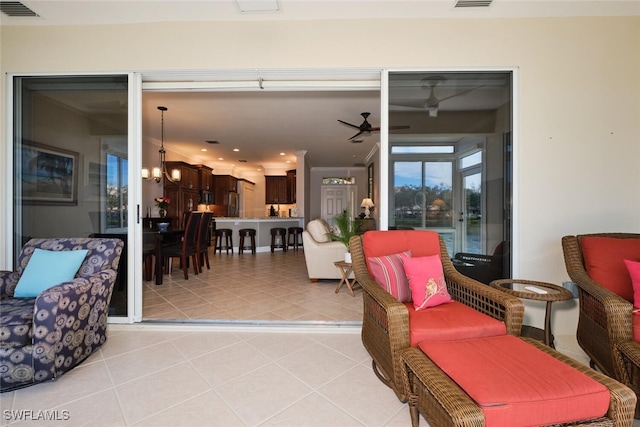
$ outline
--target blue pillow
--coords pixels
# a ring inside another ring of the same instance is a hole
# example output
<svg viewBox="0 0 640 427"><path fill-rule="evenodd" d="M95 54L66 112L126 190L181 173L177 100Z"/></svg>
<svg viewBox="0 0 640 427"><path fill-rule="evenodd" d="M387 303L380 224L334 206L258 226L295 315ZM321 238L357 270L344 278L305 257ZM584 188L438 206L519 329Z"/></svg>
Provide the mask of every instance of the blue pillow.
<svg viewBox="0 0 640 427"><path fill-rule="evenodd" d="M20 298L36 297L45 290L51 287L73 279L83 262L89 250L55 251L49 251L36 248L33 253L16 286L13 297Z"/></svg>

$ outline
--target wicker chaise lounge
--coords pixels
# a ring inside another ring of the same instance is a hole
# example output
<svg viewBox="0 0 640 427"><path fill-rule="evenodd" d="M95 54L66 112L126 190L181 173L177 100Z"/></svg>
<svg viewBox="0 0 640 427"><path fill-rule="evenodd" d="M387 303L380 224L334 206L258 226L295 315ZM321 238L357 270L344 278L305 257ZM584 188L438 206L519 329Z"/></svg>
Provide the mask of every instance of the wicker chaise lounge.
<svg viewBox="0 0 640 427"><path fill-rule="evenodd" d="M374 372L382 382L391 387L401 401L406 401L407 393L402 380L402 369L401 352L412 345L410 318L409 311L413 308L397 300L377 283L370 273L367 264L367 257L372 255L365 245L378 238L384 239L384 249L390 254L408 250L412 250L412 256L423 256L439 254L442 262L447 289L453 300L463 304L492 319L496 319L504 323L504 330L508 334L519 336L524 313L523 303L517 298L508 295L463 275L453 267L444 242L436 233L420 230L394 230L392 231L368 231L362 236L354 236L350 242L352 259L355 275L363 290L364 309L362 331L362 343L371 356Z"/></svg>
<svg viewBox="0 0 640 427"><path fill-rule="evenodd" d="M409 405L413 427L419 426L419 413L433 426L477 427L494 424L513 426L540 424L540 420L555 417L570 419L574 421L552 425L585 426L605 426L632 427L636 396L628 387L530 338L522 338L525 346L530 345L529 353L540 349L542 360L547 355L575 370L567 374L578 381L562 381L557 385L578 391L574 397L556 398L554 394L560 392L554 385L547 396L544 391L539 394L534 391L532 395L533 400L526 400L516 403L483 406L478 403L433 361L418 348L407 348L402 353L404 379L410 392ZM522 374L523 391L537 387L530 385L531 375L542 378L541 384L546 384L554 369L543 364L522 364L519 356L511 359L506 354L505 363L514 362L508 371L512 379ZM601 385L590 384L591 391L588 395L585 391L585 385L577 386L575 382L587 383L593 379ZM495 375L496 386L501 387L506 378ZM593 391L602 385L608 389L608 396L601 390ZM515 393L515 401L524 397ZM534 370L534 374L525 375L527 370ZM519 338L503 336L495 339ZM520 381L512 381L518 388ZM568 414L566 410L572 410L572 415ZM532 406L536 400L538 406ZM558 370L557 361L554 368ZM531 418L539 420L534 423Z"/></svg>

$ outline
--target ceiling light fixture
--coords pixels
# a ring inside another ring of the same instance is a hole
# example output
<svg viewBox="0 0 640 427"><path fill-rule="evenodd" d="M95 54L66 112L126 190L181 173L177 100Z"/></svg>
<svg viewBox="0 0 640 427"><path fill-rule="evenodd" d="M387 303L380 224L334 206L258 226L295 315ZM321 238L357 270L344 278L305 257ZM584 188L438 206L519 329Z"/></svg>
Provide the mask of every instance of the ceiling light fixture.
<svg viewBox="0 0 640 427"><path fill-rule="evenodd" d="M142 179L152 179L159 183L163 177L172 183L181 181L181 173L179 169L172 169L171 174L167 173L165 155L166 157L166 152L164 148L164 112L168 110L167 107L161 106L156 107L161 111L161 146L159 151L160 161L160 167L152 167L151 174L148 168L142 168Z"/></svg>

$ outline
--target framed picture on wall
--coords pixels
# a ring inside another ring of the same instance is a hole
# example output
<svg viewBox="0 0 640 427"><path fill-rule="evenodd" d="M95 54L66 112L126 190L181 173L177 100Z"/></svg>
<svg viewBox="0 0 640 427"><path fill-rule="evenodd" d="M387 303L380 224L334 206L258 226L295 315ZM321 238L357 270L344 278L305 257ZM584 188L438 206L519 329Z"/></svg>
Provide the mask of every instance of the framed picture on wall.
<svg viewBox="0 0 640 427"><path fill-rule="evenodd" d="M78 153L63 149L33 142L25 142L22 147L21 170L22 198L25 203L36 204L63 205L77 205Z"/></svg>

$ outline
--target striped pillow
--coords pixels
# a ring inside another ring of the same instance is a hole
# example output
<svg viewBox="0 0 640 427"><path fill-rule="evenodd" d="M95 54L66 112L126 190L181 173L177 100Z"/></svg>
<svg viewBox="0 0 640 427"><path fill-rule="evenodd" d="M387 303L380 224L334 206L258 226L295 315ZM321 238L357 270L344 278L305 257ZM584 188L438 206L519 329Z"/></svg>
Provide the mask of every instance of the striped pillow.
<svg viewBox="0 0 640 427"><path fill-rule="evenodd" d="M408 281L405 272L402 259L403 255L407 257L411 257L411 251L407 251L400 253L368 258L369 269L375 281L384 289L402 303L411 301L411 295Z"/></svg>

